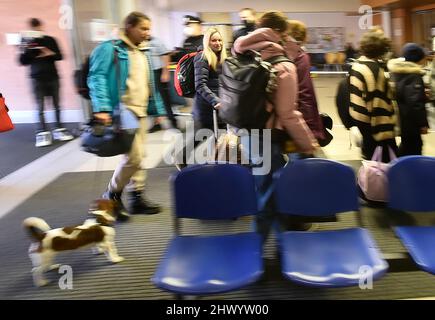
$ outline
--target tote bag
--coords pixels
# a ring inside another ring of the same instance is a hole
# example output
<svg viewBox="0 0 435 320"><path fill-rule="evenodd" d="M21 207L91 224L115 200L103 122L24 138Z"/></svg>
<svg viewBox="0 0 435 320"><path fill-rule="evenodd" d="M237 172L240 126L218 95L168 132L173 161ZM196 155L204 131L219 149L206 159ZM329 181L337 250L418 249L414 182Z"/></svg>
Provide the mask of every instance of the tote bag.
<svg viewBox="0 0 435 320"><path fill-rule="evenodd" d="M371 201L382 202L388 202L388 193L387 195L388 185L387 172L391 164L381 162L382 156L383 147L380 146L376 148L372 158L372 160L362 160L362 166L359 170L358 175L358 184L366 199ZM396 156L393 151L389 146L390 161L396 160Z"/></svg>

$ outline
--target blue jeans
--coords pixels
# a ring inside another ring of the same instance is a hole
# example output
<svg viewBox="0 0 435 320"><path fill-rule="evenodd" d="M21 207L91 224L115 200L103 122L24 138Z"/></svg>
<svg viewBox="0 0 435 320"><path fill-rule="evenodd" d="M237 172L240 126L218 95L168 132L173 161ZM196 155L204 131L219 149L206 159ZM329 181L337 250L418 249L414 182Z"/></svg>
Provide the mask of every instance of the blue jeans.
<svg viewBox="0 0 435 320"><path fill-rule="evenodd" d="M259 212L256 218L256 230L262 237L264 243L266 240L274 223L278 220L279 216L276 209L274 198L274 174L285 166L286 162L281 152L281 146L278 144L272 144L271 149L271 169L269 173L265 175L259 175L255 176L256 189L258 202Z"/></svg>

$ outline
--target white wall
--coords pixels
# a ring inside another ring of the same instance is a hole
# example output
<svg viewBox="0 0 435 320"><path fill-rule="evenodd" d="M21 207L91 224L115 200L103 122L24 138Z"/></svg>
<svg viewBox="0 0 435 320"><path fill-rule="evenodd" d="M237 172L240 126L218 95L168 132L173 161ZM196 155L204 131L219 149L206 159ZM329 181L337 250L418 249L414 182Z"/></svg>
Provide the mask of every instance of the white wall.
<svg viewBox="0 0 435 320"><path fill-rule="evenodd" d="M309 27L345 27L346 41L353 42L356 47L364 31L359 29L358 22L359 16L348 16L344 13L287 13L287 16L291 19L299 20L305 23ZM182 23L182 19L185 14L198 15L198 13L192 12L178 12L160 13L160 15L147 12L153 20L153 34L161 38L170 49L181 45L184 39L183 31L184 27ZM231 13L231 20L233 24L239 24L240 22L237 13Z"/></svg>
<svg viewBox="0 0 435 320"><path fill-rule="evenodd" d="M347 41L347 42L351 42L353 43L355 48L359 48L359 43L362 36L367 30L363 30L359 28L359 21L360 17L358 16L349 16L345 18L346 35Z"/></svg>
<svg viewBox="0 0 435 320"><path fill-rule="evenodd" d="M166 0L167 3L170 10L175 11L217 12L235 12L244 7L251 7L258 11L262 11L277 10L287 12L357 12L360 5L360 0L310 0L306 1L296 0L236 0L238 1L230 0L200 0Z"/></svg>
<svg viewBox="0 0 435 320"><path fill-rule="evenodd" d="M170 11L168 6L169 0L137 0L137 9L150 17L152 21L152 35L159 38L166 45L168 49L181 46L184 40L183 29L184 29L183 20L183 15L198 15L198 13L189 11L177 12Z"/></svg>
<svg viewBox="0 0 435 320"><path fill-rule="evenodd" d="M360 0L311 0L307 1L293 0L244 1L224 0L217 1L213 0L136 0L138 9L150 16L153 22L153 34L161 39L171 49L181 45L184 39L182 19L184 15L189 14L199 16L201 12L229 12L233 24L238 24L239 20L237 12L241 7L252 7L260 12L273 9L285 11L289 18L303 21L309 27L344 27L346 30L346 40L357 45L363 32L358 25L359 16L348 16L346 12L357 12L360 4Z"/></svg>
<svg viewBox="0 0 435 320"><path fill-rule="evenodd" d="M360 38L364 32L364 30L360 30L358 22L359 20L359 16L349 16L345 13L287 13L287 15L290 19L299 20L305 23L309 27L345 27L346 42L353 42L356 46L358 43Z"/></svg>
<svg viewBox="0 0 435 320"><path fill-rule="evenodd" d="M198 13L194 12L170 12L169 14L170 20L170 24L166 26L169 27L170 32L169 34L168 41L170 41L171 45L170 47L182 47L183 41L184 43L185 36L183 32L185 27L183 23L183 19L184 15L189 15L198 16Z"/></svg>

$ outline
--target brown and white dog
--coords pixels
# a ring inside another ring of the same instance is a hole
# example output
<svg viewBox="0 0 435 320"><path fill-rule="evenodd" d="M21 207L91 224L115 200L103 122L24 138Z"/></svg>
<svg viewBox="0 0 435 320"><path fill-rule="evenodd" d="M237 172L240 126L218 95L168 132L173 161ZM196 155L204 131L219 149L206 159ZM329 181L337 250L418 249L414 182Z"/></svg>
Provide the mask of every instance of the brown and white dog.
<svg viewBox="0 0 435 320"><path fill-rule="evenodd" d="M112 263L118 263L125 260L118 255L114 242L115 232L113 225L116 219L114 215L114 204L112 200L101 199L95 201L89 211L90 217L80 226L51 229L49 225L43 220L39 218L28 218L23 221L23 225L30 235L33 241L29 248L29 256L32 262L33 267L32 271L34 284L37 286L43 286L49 283L44 277L43 273L61 267L58 265L52 265L54 256L60 252L82 248L90 246L94 246L93 251L96 254L104 253Z"/></svg>

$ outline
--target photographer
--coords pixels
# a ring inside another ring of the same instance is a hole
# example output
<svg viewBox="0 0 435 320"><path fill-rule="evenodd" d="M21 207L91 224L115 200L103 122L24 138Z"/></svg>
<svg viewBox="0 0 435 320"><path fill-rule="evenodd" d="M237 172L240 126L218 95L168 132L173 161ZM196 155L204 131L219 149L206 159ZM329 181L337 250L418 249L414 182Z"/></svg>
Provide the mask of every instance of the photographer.
<svg viewBox="0 0 435 320"><path fill-rule="evenodd" d="M50 146L52 143L53 138L62 141L68 141L74 138L62 125L60 117L59 92L59 78L55 62L63 59L62 54L55 39L42 33L42 24L39 19L33 18L29 20L29 24L31 31L24 34L21 48L22 50L19 59L20 63L25 66L30 65L30 76L32 80L32 85L39 113L39 125L36 136L36 147ZM52 98L56 116L56 126L52 136L46 125L44 114L44 99L47 95Z"/></svg>

